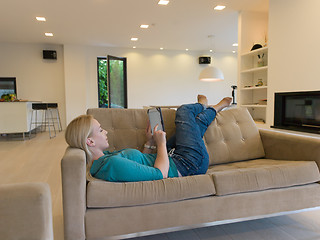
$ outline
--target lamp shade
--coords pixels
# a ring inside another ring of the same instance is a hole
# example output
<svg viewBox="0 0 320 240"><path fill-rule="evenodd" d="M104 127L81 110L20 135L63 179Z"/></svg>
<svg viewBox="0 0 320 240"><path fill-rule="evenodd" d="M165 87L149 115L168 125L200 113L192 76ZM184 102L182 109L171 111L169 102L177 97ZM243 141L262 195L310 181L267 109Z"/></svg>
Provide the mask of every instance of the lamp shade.
<svg viewBox="0 0 320 240"><path fill-rule="evenodd" d="M221 70L213 66L209 66L202 70L199 76L199 80L204 81L219 81L224 80L224 76Z"/></svg>

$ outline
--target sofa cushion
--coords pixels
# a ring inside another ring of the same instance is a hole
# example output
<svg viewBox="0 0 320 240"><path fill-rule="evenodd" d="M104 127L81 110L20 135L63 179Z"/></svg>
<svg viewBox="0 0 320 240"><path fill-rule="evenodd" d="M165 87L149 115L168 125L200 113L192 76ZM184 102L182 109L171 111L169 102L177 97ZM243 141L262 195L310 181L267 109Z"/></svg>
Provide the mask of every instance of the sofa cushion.
<svg viewBox="0 0 320 240"><path fill-rule="evenodd" d="M215 195L215 187L211 176L207 175L198 175L196 176L170 178L154 181L130 182L121 183L109 182L93 178L94 177L87 176L88 181L87 190L87 207L92 208L129 206L151 204L165 202L170 202L194 198Z"/></svg>
<svg viewBox="0 0 320 240"><path fill-rule="evenodd" d="M210 165L224 163L261 158L265 156L263 147L259 132L250 114L246 108L236 107L238 108L230 108L218 113L215 120L208 128L204 136L204 138L210 158Z"/></svg>
<svg viewBox="0 0 320 240"><path fill-rule="evenodd" d="M277 188L287 187L312 183L319 181L320 179L319 169L314 161L288 161L282 160L260 159L255 160L246 161L217 165L209 168L208 174L212 175L216 189L216 195L222 195L263 190Z"/></svg>
<svg viewBox="0 0 320 240"><path fill-rule="evenodd" d="M103 129L107 130L108 134L108 138L109 146L108 150L111 151L120 150L126 148L132 148L142 150L144 144L146 140L145 137L145 133L148 119L147 114L147 109L131 109L99 108L100 109L94 108L96 109L88 109L87 114L93 115L94 118L99 121ZM171 137L175 131L175 125L174 121L175 117L175 110L171 109L163 109L162 112L167 138Z"/></svg>

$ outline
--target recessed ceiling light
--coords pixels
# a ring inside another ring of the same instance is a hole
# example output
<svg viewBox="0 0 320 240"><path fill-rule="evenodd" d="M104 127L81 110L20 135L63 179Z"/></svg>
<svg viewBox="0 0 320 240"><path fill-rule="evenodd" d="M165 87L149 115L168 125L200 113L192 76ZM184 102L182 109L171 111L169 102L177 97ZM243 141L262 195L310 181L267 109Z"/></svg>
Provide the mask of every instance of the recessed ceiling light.
<svg viewBox="0 0 320 240"><path fill-rule="evenodd" d="M211 49L208 51L213 52L213 50Z"/></svg>
<svg viewBox="0 0 320 240"><path fill-rule="evenodd" d="M136 47L137 46L133 46L134 50Z"/></svg>
<svg viewBox="0 0 320 240"><path fill-rule="evenodd" d="M146 24L142 24L141 26L140 24L140 28L144 28L145 29L149 28L149 25Z"/></svg>
<svg viewBox="0 0 320 240"><path fill-rule="evenodd" d="M231 46L238 46L238 43L235 43Z"/></svg>
<svg viewBox="0 0 320 240"><path fill-rule="evenodd" d="M232 51L232 53L236 53L236 51Z"/></svg>
<svg viewBox="0 0 320 240"><path fill-rule="evenodd" d="M162 46L160 49L161 50L163 50Z"/></svg>
<svg viewBox="0 0 320 240"><path fill-rule="evenodd" d="M159 0L158 4L161 5L167 5L169 2L169 0Z"/></svg>
<svg viewBox="0 0 320 240"><path fill-rule="evenodd" d="M39 21L46 21L46 18L44 17L36 17L36 20Z"/></svg>
<svg viewBox="0 0 320 240"><path fill-rule="evenodd" d="M134 37L133 38L132 36L131 41L138 41L138 38Z"/></svg>
<svg viewBox="0 0 320 240"><path fill-rule="evenodd" d="M189 51L189 49L184 49L187 51Z"/></svg>
<svg viewBox="0 0 320 240"><path fill-rule="evenodd" d="M218 6L214 7L214 10L221 10L225 9L225 6L220 5L216 5Z"/></svg>
<svg viewBox="0 0 320 240"><path fill-rule="evenodd" d="M53 35L53 33L47 32L46 31L45 36L50 37L54 36Z"/></svg>

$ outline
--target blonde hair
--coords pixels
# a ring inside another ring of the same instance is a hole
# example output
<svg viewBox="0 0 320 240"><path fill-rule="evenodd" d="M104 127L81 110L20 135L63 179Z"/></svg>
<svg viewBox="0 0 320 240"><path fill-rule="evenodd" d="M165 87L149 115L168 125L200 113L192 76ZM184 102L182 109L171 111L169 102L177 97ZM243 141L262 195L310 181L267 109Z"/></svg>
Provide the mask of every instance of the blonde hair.
<svg viewBox="0 0 320 240"><path fill-rule="evenodd" d="M94 119L92 115L81 115L76 118L72 120L69 124L66 129L65 135L65 139L67 143L70 147L77 148L79 148L85 151L87 158L87 163L90 164L92 159L92 155L90 151L86 142L87 138L91 135L92 131L92 123L93 119Z"/></svg>

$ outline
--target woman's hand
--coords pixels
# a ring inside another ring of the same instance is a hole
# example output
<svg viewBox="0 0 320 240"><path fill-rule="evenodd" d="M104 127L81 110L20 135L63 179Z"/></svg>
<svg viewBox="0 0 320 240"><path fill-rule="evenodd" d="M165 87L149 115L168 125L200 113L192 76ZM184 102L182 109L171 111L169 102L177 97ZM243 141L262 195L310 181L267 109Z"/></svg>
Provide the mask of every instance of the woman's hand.
<svg viewBox="0 0 320 240"><path fill-rule="evenodd" d="M163 178L167 178L168 177L169 165L169 160L167 152L166 141L166 134L165 132L161 130L157 130L158 126L159 125L156 125L153 132L153 138L157 146L157 156L154 165L154 167L159 169L161 172L163 176Z"/></svg>
<svg viewBox="0 0 320 240"><path fill-rule="evenodd" d="M158 125L155 126L153 130L153 134L152 136L150 122L148 122L146 133L147 145L152 146L156 144L157 148L157 156L154 165L154 167L159 169L161 172L163 176L163 178L167 178L168 177L169 163L169 159L167 154L166 141L166 134L165 132L161 130L157 130L158 126ZM150 153L153 151L150 149L144 148L143 153Z"/></svg>
<svg viewBox="0 0 320 240"><path fill-rule="evenodd" d="M146 144L150 146L156 145L155 144L151 130L151 126L149 120L147 125L146 132Z"/></svg>
<svg viewBox="0 0 320 240"><path fill-rule="evenodd" d="M166 144L166 134L165 132L161 130L157 130L158 126L159 125L156 125L153 132L153 139L155 142L158 148L161 145Z"/></svg>
<svg viewBox="0 0 320 240"><path fill-rule="evenodd" d="M151 126L149 121L148 120L146 131L146 141L145 145L150 146L155 146L156 144L153 137L151 130ZM142 153L148 153L146 154L153 153L154 153L154 149L150 149L149 147L144 147L142 151Z"/></svg>

